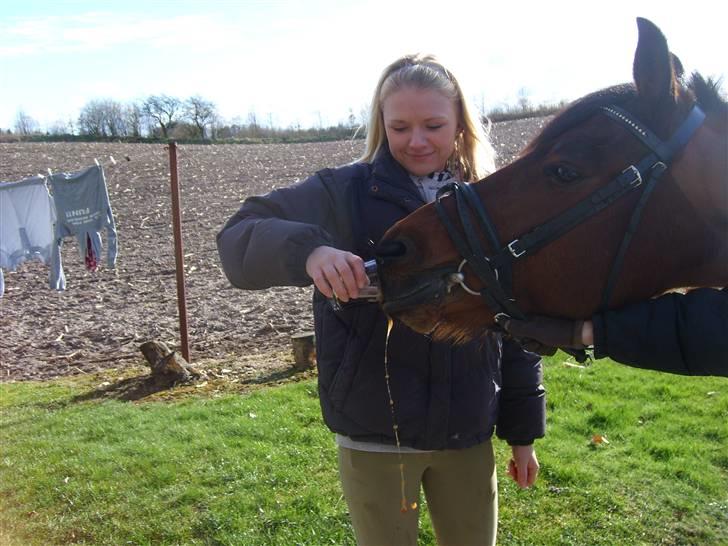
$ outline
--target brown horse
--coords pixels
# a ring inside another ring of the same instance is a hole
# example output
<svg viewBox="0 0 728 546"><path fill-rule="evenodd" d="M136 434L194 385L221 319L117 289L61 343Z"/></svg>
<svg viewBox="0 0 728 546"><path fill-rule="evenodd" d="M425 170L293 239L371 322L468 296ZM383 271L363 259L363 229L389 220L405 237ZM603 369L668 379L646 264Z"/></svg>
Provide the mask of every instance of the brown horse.
<svg viewBox="0 0 728 546"><path fill-rule="evenodd" d="M634 83L604 89L579 99L558 115L514 162L476 184L458 184L390 229L379 244L378 259L384 310L415 329L439 339L469 339L492 327L496 313L511 315L546 314L568 318L588 318L598 309L616 307L648 298L679 287L728 286L728 105L719 95L716 84L695 73L688 84L683 83L681 62L669 52L663 33L648 20L638 18L639 38L633 65Z"/></svg>

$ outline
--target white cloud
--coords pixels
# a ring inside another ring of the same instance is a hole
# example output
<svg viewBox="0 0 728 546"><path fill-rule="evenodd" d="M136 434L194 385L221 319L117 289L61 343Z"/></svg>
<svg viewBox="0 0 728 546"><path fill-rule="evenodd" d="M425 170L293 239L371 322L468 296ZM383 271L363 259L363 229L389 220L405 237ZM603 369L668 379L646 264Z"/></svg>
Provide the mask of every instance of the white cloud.
<svg viewBox="0 0 728 546"><path fill-rule="evenodd" d="M192 43L198 51L225 46L226 38L236 35L239 28L232 22L227 22L208 15L181 15L152 19L140 15L99 12L89 12L84 14L63 16L50 16L30 19L10 20L0 24L0 57L82 52L89 53L94 51L129 46L165 49L178 47L187 49Z"/></svg>

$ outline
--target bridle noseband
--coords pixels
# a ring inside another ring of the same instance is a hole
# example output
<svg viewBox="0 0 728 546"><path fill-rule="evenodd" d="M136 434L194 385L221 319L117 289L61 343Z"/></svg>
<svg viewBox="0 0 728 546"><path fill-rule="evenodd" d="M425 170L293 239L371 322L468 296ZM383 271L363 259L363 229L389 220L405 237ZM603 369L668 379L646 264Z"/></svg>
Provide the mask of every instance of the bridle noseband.
<svg viewBox="0 0 728 546"><path fill-rule="evenodd" d="M682 124L666 143L619 106L603 106L600 111L625 127L650 150L638 163L628 166L605 186L595 191L581 201L557 216L502 246L496 228L471 184L460 182L449 183L438 191L435 203L436 210L451 239L462 258L459 267L437 268L438 288L432 287L427 293L437 292L436 300L443 296L443 290L449 292L454 285L459 285L468 293L480 295L495 315L524 319L525 315L518 307L513 297L512 282L512 267L515 260L533 254L636 188L644 187L640 197L632 212L628 226L612 265L602 296L601 308L606 308L610 300L629 245L638 226L647 201L660 177L667 169L675 153L685 146L706 117L696 103ZM465 285L462 270L466 262L475 273L483 286L478 292ZM446 194L454 198L461 230L457 229L447 213L442 202ZM472 217L474 217L479 231L485 234L491 248L499 250L487 257L482 247L478 231L474 228ZM389 300L385 298L384 309L389 312L407 307L407 303L397 298Z"/></svg>

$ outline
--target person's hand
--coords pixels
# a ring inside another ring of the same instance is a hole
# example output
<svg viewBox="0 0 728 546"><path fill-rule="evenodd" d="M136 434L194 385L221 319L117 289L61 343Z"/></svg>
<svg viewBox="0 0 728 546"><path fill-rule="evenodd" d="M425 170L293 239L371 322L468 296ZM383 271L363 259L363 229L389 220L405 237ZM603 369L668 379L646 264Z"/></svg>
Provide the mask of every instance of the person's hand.
<svg viewBox="0 0 728 546"><path fill-rule="evenodd" d="M584 338L585 321L579 320L573 320L534 315L525 320L520 320L502 316L496 316L496 322L508 333L520 342L524 349L544 355L553 355L557 348L585 349ZM592 326L589 321L588 326Z"/></svg>
<svg viewBox="0 0 728 546"><path fill-rule="evenodd" d="M363 259L353 253L326 246L319 246L313 250L306 260L305 270L321 293L328 298L335 296L344 303L359 296L359 289L369 285L369 280L365 272Z"/></svg>
<svg viewBox="0 0 728 546"><path fill-rule="evenodd" d="M527 446L511 446L512 452L512 457L508 465L507 472L520 488L527 488L535 483L539 470L539 464L532 444Z"/></svg>

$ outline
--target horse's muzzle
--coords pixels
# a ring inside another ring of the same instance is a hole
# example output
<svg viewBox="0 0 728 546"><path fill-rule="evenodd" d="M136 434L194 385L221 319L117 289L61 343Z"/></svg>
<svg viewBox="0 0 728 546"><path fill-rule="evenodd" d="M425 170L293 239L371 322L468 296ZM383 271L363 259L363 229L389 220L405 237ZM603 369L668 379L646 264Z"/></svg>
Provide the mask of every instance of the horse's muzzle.
<svg viewBox="0 0 728 546"><path fill-rule="evenodd" d="M450 291L453 285L453 274L457 274L457 267L448 266L419 271L415 266L415 254L412 243L406 239L390 239L380 242L376 250L377 279L381 293L380 302L384 311L390 316L423 305L432 305L441 302ZM415 273L401 275L399 271L407 271L411 268Z"/></svg>
<svg viewBox="0 0 728 546"><path fill-rule="evenodd" d="M420 272L415 276L395 280L387 276L380 278L383 310L390 315L425 304L431 305L440 303L450 291L453 285L452 279L453 274L457 274L457 267L444 267Z"/></svg>

